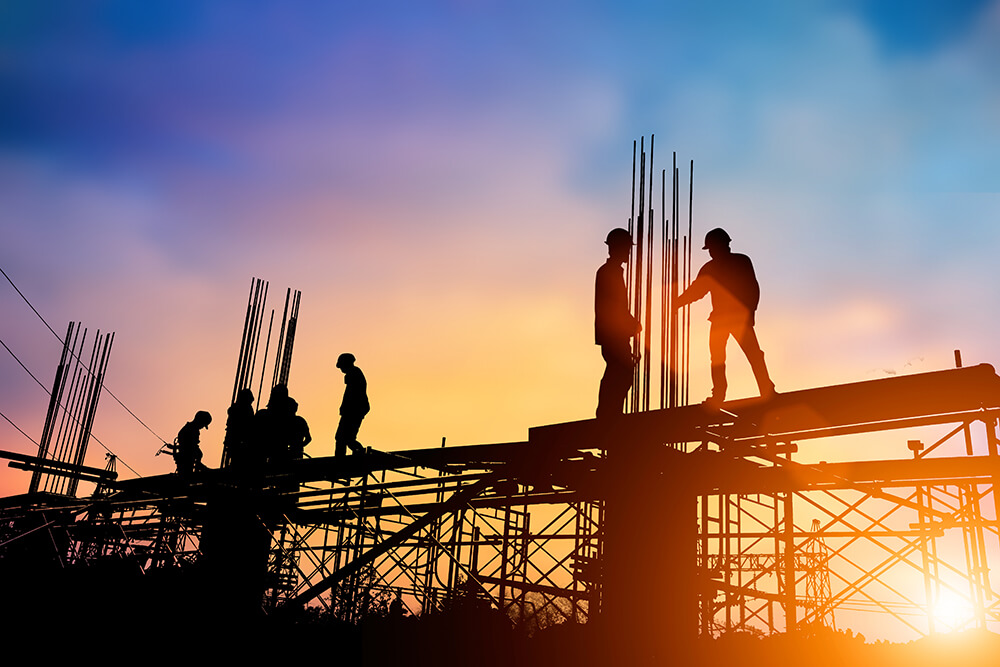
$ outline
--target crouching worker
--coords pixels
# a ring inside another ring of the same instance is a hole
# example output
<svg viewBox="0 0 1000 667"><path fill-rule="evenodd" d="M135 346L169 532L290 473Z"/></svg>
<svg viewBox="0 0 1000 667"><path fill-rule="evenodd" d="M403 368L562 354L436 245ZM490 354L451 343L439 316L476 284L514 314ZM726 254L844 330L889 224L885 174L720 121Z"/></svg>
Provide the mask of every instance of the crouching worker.
<svg viewBox="0 0 1000 667"><path fill-rule="evenodd" d="M211 414L206 411L198 411L192 421L186 423L180 430L172 447L172 453L176 467L176 472L182 476L188 476L195 472L199 472L208 469L202 463L203 454L199 445L200 441L200 429L208 427L212 420Z"/></svg>

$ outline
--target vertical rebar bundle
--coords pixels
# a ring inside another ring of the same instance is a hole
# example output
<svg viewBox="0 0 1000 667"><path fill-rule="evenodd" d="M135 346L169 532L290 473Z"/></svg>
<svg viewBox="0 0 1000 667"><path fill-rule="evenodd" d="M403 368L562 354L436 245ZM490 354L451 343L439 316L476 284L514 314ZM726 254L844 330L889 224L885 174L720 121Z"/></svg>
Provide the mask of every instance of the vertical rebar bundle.
<svg viewBox="0 0 1000 667"><path fill-rule="evenodd" d="M644 228L645 180L646 156L643 136L640 140L639 163L639 184L638 197L639 203L638 216L635 222L634 241L631 265L634 269L633 290L633 311L637 320L642 322L642 266L644 242ZM642 390L642 373L640 365L636 364L633 370L633 379L630 404L632 412L638 411L640 407ZM632 348L634 353L638 353L641 340L641 331L634 335Z"/></svg>
<svg viewBox="0 0 1000 667"><path fill-rule="evenodd" d="M256 377L256 402L258 406L265 401L263 385L273 329L275 311L271 309L267 333L263 340L265 348L261 356L261 368L257 370L257 359L263 331L269 283L260 279L252 278L231 403L235 403L238 393L244 389L254 389L254 381ZM288 385L292 357L292 353L301 297L301 291L287 289L280 329L276 342L275 361L269 389L278 384ZM224 444L222 467L228 467L229 456Z"/></svg>
<svg viewBox="0 0 1000 667"><path fill-rule="evenodd" d="M252 383L257 349L259 345L260 328L265 311L268 283L259 279L253 278L251 286L237 367L236 377L231 402L235 402L238 393L243 389L252 387Z"/></svg>
<svg viewBox="0 0 1000 667"><path fill-rule="evenodd" d="M95 337L88 362L84 364L82 358L86 350L87 329L80 330L79 323L69 322L59 365L57 368L38 451L38 458L76 466L83 465L101 392L114 334L102 335L99 330ZM29 486L29 494L40 491L75 496L80 481L75 475L64 473L55 474L37 470L33 473Z"/></svg>
<svg viewBox="0 0 1000 667"><path fill-rule="evenodd" d="M281 336L279 336L277 357L274 375L273 384L288 384L294 340L297 324L301 294L298 290L293 293L289 287L286 293Z"/></svg>
<svg viewBox="0 0 1000 667"><path fill-rule="evenodd" d="M658 383L660 401L653 407L668 408L688 404L688 382L690 314L687 308L679 310L674 307L677 297L690 285L693 220L693 159L690 164L687 231L681 229L680 173L675 152L671 171L671 212L667 213L667 169L661 171L661 215L658 240L654 228L654 207L655 173L653 167L654 136L650 136L648 164L644 137L633 144L632 208L627 228L633 239L633 251L626 268L627 288L634 315L644 328L633 340L633 350L642 355L641 361L636 364L630 397L627 403L628 411L649 410ZM660 338L659 351L654 349L653 341L657 332ZM659 353L659 371L653 355ZM653 251L657 240L660 244L658 253ZM658 272L658 285L653 279Z"/></svg>

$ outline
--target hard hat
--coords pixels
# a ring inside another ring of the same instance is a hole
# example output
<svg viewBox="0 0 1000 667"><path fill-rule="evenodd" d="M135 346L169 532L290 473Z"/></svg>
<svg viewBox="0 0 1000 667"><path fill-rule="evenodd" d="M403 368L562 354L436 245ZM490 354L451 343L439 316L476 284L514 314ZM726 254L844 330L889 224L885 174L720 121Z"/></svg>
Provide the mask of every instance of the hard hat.
<svg viewBox="0 0 1000 667"><path fill-rule="evenodd" d="M615 228L608 233L605 243L610 246L625 245L634 245L631 235L626 229L620 228Z"/></svg>
<svg viewBox="0 0 1000 667"><path fill-rule="evenodd" d="M338 358L336 364L336 368L343 368L349 364L353 364L356 360L353 354L349 353L342 353Z"/></svg>
<svg viewBox="0 0 1000 667"><path fill-rule="evenodd" d="M196 424L200 424L206 427L211 423L212 419L211 414L206 411L198 411L195 416L194 421Z"/></svg>
<svg viewBox="0 0 1000 667"><path fill-rule="evenodd" d="M705 237L705 242L703 249L708 249L714 246L728 245L731 241L731 238L725 230L721 228L714 228L707 233Z"/></svg>

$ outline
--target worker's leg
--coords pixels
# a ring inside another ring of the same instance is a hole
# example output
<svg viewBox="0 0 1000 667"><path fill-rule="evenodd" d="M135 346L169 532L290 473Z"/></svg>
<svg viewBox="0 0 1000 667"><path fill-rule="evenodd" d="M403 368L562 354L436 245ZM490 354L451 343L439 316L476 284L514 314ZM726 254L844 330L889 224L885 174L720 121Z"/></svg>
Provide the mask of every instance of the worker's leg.
<svg viewBox="0 0 1000 667"><path fill-rule="evenodd" d="M769 376L763 353L758 342L753 325L749 324L733 332L734 336L747 358L752 370L762 397L768 397L774 394L775 388Z"/></svg>
<svg viewBox="0 0 1000 667"><path fill-rule="evenodd" d="M364 417L362 417L357 419L353 427L353 440L348 445L354 454L363 454L365 450L364 446L357 440L357 435Z"/></svg>
<svg viewBox="0 0 1000 667"><path fill-rule="evenodd" d="M712 321L710 325L709 338L709 345L712 385L712 392L709 402L720 403L724 401L728 387L725 368L726 356L726 347L730 333L730 327Z"/></svg>
<svg viewBox="0 0 1000 667"><path fill-rule="evenodd" d="M203 453L200 447L196 446L193 457L192 465L191 467L193 472L200 472L208 469L202 462Z"/></svg>
<svg viewBox="0 0 1000 667"><path fill-rule="evenodd" d="M358 430L360 426L360 420L356 420L348 417L342 416L339 423L335 438L335 457L346 456L348 446L354 451L356 443L356 438Z"/></svg>
<svg viewBox="0 0 1000 667"><path fill-rule="evenodd" d="M364 447L357 440L357 435L364 417L348 416L342 416L337 436L338 446L338 450L345 453L348 446L354 454L359 454L364 452Z"/></svg>
<svg viewBox="0 0 1000 667"><path fill-rule="evenodd" d="M602 355L606 363L606 368L600 384L597 417L613 416L623 414L625 399L632 385L633 377L633 367L632 354L629 344L626 340L623 344L605 345L601 347Z"/></svg>
<svg viewBox="0 0 1000 667"><path fill-rule="evenodd" d="M193 473L195 462L189 451L183 451L174 454L174 458L177 474L184 476L189 476Z"/></svg>

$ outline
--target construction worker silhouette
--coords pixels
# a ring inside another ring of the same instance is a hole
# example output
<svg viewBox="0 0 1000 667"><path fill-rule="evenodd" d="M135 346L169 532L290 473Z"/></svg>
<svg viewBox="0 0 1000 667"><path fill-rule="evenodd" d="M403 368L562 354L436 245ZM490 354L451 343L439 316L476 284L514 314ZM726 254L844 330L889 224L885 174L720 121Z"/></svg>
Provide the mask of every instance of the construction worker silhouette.
<svg viewBox="0 0 1000 667"><path fill-rule="evenodd" d="M711 260L704 265L690 286L675 302L675 307L679 308L698 300L710 292L712 299L712 311L709 317L710 324L709 345L713 390L706 403L719 404L725 400L727 388L725 365L727 343L730 336L736 339L749 362L762 397L771 398L775 393L754 328L756 310L759 302L760 290L750 258L742 254L733 253L730 248L731 238L725 230L716 227L706 234L704 248L710 252Z"/></svg>
<svg viewBox="0 0 1000 667"><path fill-rule="evenodd" d="M302 459L304 455L304 449L312 440L306 420L301 416L297 414L298 404L294 399L289 398L288 403L289 414L288 435L288 452L291 459Z"/></svg>
<svg viewBox="0 0 1000 667"><path fill-rule="evenodd" d="M252 427L252 444L248 453L248 468L260 473L267 465L284 462L287 458L287 445L285 435L289 413L289 398L287 385L279 383L271 388L267 405L255 414Z"/></svg>
<svg viewBox="0 0 1000 667"><path fill-rule="evenodd" d="M176 439L172 452L176 467L176 472L180 475L185 476L207 469L202 463L203 454L199 445L200 441L200 429L208 427L212 420L211 414L206 411L198 411L192 421L186 423L180 430Z"/></svg>
<svg viewBox="0 0 1000 667"><path fill-rule="evenodd" d="M224 458L222 467L239 466L243 465L248 455L247 451L250 446L251 435L254 418L254 395L248 387L240 390L234 403L228 408L227 413L226 433L224 439Z"/></svg>
<svg viewBox="0 0 1000 667"><path fill-rule="evenodd" d="M345 390L340 410L341 417L335 437L335 457L345 456L348 447L356 454L364 453L364 448L357 440L357 434L363 419L370 410L370 406L367 394L367 384L364 374L355 364L356 359L353 354L343 353L337 358L336 367L344 373Z"/></svg>
<svg viewBox="0 0 1000 667"><path fill-rule="evenodd" d="M630 255L633 242L629 232L621 227L610 231L605 242L608 246L608 259L597 271L595 289L595 343L601 347L601 353L607 365L600 384L598 404L596 413L598 418L623 414L624 402L633 381L634 368L638 358L632 352L631 340L641 329L639 322L629 312L627 291L624 279L623 268Z"/></svg>

